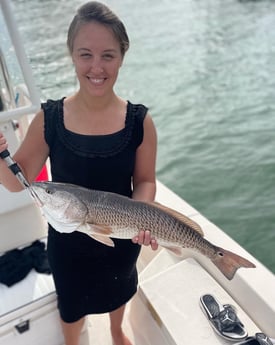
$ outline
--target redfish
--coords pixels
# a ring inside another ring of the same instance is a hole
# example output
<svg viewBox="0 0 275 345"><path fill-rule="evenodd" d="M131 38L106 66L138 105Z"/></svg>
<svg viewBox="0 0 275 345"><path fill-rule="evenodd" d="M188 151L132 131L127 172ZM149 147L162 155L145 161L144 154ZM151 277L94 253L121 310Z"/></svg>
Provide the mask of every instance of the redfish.
<svg viewBox="0 0 275 345"><path fill-rule="evenodd" d="M114 246L112 238L125 239L130 239L136 236L140 230L149 230L152 236L157 240L158 244L178 255L182 255L183 248L189 248L197 251L211 260L224 275L230 281L239 267L251 268L256 267L253 263L238 255L213 244L203 237L203 232L200 226L191 219L176 211L156 202L146 202L136 201L130 198L113 193L93 190L70 184L49 182L33 182L31 186L38 198L45 218L58 232L69 233L76 231L82 232L105 245Z"/></svg>

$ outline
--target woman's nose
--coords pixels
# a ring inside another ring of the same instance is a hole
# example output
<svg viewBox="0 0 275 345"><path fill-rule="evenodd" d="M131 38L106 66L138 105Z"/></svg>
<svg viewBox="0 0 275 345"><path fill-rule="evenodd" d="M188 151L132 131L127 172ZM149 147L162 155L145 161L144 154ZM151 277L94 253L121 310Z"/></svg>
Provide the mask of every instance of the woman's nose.
<svg viewBox="0 0 275 345"><path fill-rule="evenodd" d="M100 58L95 58L92 60L91 67L90 65L91 70L95 73L101 73L103 70L103 66L102 62Z"/></svg>

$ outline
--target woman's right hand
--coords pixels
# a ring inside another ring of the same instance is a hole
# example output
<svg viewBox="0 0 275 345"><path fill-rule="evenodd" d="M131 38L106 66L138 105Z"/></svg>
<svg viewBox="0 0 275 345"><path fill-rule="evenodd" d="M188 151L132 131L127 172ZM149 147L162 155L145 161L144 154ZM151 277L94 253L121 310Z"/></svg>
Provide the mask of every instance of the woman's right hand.
<svg viewBox="0 0 275 345"><path fill-rule="evenodd" d="M0 130L0 153L4 151L8 148L8 144L6 139L2 132Z"/></svg>

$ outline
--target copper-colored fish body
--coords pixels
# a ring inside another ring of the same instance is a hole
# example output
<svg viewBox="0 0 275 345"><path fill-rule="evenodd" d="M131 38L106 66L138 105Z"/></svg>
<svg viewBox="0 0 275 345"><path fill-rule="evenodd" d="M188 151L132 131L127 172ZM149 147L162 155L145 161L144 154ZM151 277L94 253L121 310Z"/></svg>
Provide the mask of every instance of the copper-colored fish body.
<svg viewBox="0 0 275 345"><path fill-rule="evenodd" d="M70 184L47 182L36 182L31 185L43 203L42 209L48 222L58 231L63 232L81 231L105 245L114 246L112 238L129 239L137 235L140 230L149 230L158 243L176 254L181 256L183 247L195 250L208 257L221 271L228 279L232 279L238 267L255 267L253 263L235 254L216 246L203 237L203 232L200 226L191 219L163 205L156 203L149 203L138 201L113 193L92 190Z"/></svg>

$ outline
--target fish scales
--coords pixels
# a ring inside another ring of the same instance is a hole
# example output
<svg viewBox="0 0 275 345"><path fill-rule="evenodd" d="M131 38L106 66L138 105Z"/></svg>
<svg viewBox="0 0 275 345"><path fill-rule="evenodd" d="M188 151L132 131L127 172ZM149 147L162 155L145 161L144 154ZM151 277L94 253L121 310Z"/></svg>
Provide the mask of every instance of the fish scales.
<svg viewBox="0 0 275 345"><path fill-rule="evenodd" d="M138 201L113 193L92 190L75 185L63 183L45 182L35 182L30 185L39 200L38 204L48 221L56 231L68 233L75 231L80 231L105 245L114 246L112 238L129 239L135 237L140 230L149 230L159 244L177 255L183 255L182 248L190 248L209 258L216 267L229 279L233 278L239 267L251 268L256 266L248 260L236 254L215 245L203 237L203 232L199 225L189 218L176 211L157 203L150 203Z"/></svg>
<svg viewBox="0 0 275 345"><path fill-rule="evenodd" d="M135 236L140 229L150 230L152 236L157 238L159 244L164 245L173 243L175 245L188 248L193 248L202 251L207 255L211 257L214 255L216 247L203 238L199 233L181 221L153 205L141 202L129 200L116 195L103 192L100 192L93 195L90 192L86 197L89 201L89 220L99 224L103 224L112 226L116 228L112 237L125 238L131 238Z"/></svg>

